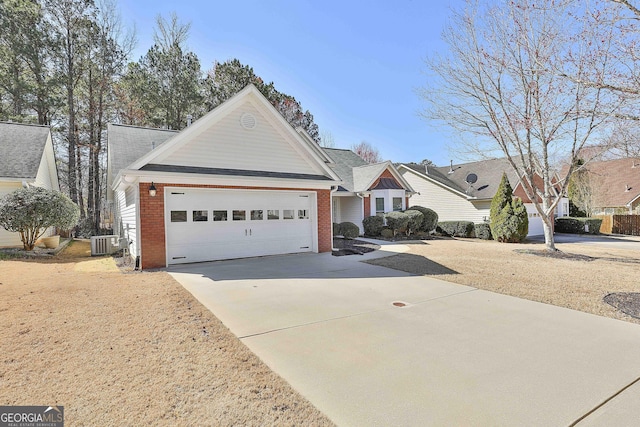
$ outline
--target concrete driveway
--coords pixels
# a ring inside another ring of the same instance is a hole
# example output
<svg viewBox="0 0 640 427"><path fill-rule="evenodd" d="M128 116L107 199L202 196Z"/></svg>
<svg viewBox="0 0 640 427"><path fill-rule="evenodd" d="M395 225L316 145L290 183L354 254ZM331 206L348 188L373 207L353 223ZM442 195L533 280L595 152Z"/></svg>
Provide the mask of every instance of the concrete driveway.
<svg viewBox="0 0 640 427"><path fill-rule="evenodd" d="M169 273L197 298L270 367L340 426L511 425L637 425L640 419L640 329L638 325L484 291L358 262L362 256L333 257L328 254L302 254L186 265L171 268Z"/></svg>

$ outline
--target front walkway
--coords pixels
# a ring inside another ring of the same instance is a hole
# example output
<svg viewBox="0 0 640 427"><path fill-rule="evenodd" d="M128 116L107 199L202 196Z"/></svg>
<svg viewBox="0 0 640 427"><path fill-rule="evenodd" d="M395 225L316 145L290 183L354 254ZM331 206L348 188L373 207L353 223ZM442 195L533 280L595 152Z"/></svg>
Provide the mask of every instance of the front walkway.
<svg viewBox="0 0 640 427"><path fill-rule="evenodd" d="M176 266L169 273L229 327L257 355L329 417L341 426L442 425L569 425L587 415L584 422L589 425L634 425L640 418L640 384L635 382L640 376L640 326L629 323L462 286L358 262L363 256L332 257L327 254L301 254ZM402 251L401 245L389 248ZM605 402L601 409L589 414Z"/></svg>

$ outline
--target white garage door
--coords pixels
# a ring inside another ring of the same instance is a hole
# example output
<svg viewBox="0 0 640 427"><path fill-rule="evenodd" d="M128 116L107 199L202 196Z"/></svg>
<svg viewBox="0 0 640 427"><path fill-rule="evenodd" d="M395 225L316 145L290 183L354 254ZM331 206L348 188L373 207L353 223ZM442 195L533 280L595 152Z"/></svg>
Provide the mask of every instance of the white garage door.
<svg viewBox="0 0 640 427"><path fill-rule="evenodd" d="M311 251L313 250L314 226L313 216L315 203L315 193L302 192L230 190L167 188L165 192L166 228L166 239L168 264L195 262Z"/></svg>
<svg viewBox="0 0 640 427"><path fill-rule="evenodd" d="M529 228L528 229L528 236L537 236L545 234L543 228L543 223L541 218L535 207L531 204L526 204L526 208L528 213Z"/></svg>

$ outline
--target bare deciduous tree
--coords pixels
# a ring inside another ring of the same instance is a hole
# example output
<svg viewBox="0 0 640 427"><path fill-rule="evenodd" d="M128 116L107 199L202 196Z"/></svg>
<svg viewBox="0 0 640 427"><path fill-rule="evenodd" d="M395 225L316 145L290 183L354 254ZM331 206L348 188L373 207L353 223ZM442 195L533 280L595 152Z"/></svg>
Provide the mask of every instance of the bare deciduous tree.
<svg viewBox="0 0 640 427"><path fill-rule="evenodd" d="M426 60L433 77L421 92L428 105L423 117L445 123L463 134L471 135L473 140L464 147L481 156L494 156L499 151L505 156L522 181L524 190L542 218L547 250L556 250L552 230L555 209L565 191L578 154L587 141L596 137L626 100L609 91L581 82L582 77L609 73L614 29L601 25L591 25L593 19L608 20L607 9L597 2L587 4L583 2L544 0L535 3L523 0L478 2L469 0L462 11L455 13L443 39L450 50L445 54ZM565 175L556 180L552 161L560 157L569 159L570 165ZM543 180L534 179L538 174Z"/></svg>
<svg viewBox="0 0 640 427"><path fill-rule="evenodd" d="M351 149L366 162L371 164L383 161L377 149L370 144L365 141L363 141L358 144L352 145Z"/></svg>

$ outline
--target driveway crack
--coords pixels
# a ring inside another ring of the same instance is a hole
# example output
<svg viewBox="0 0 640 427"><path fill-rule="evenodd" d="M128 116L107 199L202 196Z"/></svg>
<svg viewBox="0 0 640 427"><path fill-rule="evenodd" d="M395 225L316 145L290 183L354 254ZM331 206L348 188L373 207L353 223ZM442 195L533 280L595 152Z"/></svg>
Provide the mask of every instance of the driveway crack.
<svg viewBox="0 0 640 427"><path fill-rule="evenodd" d="M596 406L569 425L569 427L573 427L591 415L611 401L625 391L640 381L640 376L630 383L626 385Z"/></svg>

